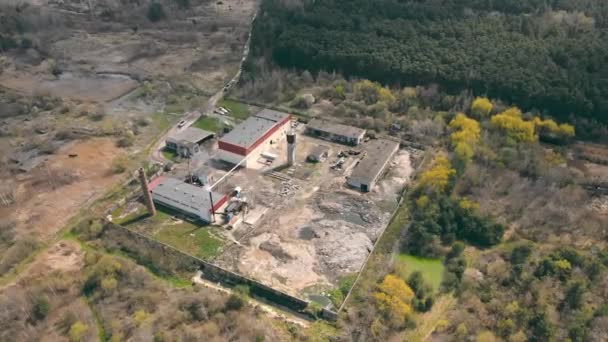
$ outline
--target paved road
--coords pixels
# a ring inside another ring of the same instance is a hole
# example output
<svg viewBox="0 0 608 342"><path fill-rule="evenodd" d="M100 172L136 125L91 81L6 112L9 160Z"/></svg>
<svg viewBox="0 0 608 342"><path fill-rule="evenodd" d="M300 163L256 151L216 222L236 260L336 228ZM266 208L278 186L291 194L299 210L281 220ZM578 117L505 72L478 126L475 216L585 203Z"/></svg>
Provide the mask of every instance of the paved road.
<svg viewBox="0 0 608 342"><path fill-rule="evenodd" d="M151 160L155 162L166 163L168 160L163 156L162 151L165 146L165 141L167 137L180 131L191 125L195 122L205 113L211 115L216 107L217 102L223 98L225 88L230 88L238 82L242 71L243 64L248 56L252 32L253 24L257 15L257 10L252 17L248 38L244 46L242 59L241 59L239 67L236 73L228 83L214 95L210 97L208 101L203 105L199 111L185 112L180 121L183 120L187 123L180 129L177 124L169 129L164 135L160 137L151 150Z"/></svg>

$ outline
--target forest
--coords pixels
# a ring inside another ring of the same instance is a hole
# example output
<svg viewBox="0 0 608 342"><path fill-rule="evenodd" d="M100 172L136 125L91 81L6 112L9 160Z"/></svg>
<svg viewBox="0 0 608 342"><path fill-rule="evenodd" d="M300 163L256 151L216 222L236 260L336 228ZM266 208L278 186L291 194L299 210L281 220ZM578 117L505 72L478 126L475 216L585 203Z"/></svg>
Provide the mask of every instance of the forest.
<svg viewBox="0 0 608 342"><path fill-rule="evenodd" d="M312 71L335 71L347 76L360 76L389 85L401 86L439 84L444 91L455 93L466 88L477 95L482 95L512 103L525 110L535 109L561 119L583 118L604 122L608 121L608 2L600 0L529 0L507 1L471 0L438 0L426 1L404 0L352 0L298 1L264 0L260 18L255 24L252 45L252 56L266 56L279 66ZM255 63L247 63L244 74L255 75Z"/></svg>

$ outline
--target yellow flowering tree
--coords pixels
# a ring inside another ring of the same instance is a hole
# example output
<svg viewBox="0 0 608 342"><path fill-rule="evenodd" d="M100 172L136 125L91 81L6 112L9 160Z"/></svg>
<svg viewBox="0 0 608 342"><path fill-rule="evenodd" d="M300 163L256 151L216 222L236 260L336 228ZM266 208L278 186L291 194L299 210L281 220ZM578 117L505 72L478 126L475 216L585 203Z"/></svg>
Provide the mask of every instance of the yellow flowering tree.
<svg viewBox="0 0 608 342"><path fill-rule="evenodd" d="M488 116L492 110L493 106L489 99L484 97L478 97L472 102L471 109L471 114L478 118L482 118Z"/></svg>
<svg viewBox="0 0 608 342"><path fill-rule="evenodd" d="M535 125L533 121L527 121L523 120L521 111L517 107L512 107L499 114L495 115L491 118L491 122L492 126L506 133L508 137L517 142L532 142L536 140Z"/></svg>
<svg viewBox="0 0 608 342"><path fill-rule="evenodd" d="M439 192L443 192L446 188L449 183L450 179L456 172L452 167L447 157L443 155L438 155L435 159L431 168L421 173L421 175L418 183L420 187Z"/></svg>
<svg viewBox="0 0 608 342"><path fill-rule="evenodd" d="M397 321L404 321L410 314L412 310L410 304L411 301L414 297L414 293L410 287L400 278L394 275L390 274L385 276L383 280L378 287L378 291L374 295L377 307L384 313L390 316Z"/></svg>
<svg viewBox="0 0 608 342"><path fill-rule="evenodd" d="M533 121L537 129L540 134L552 134L559 137L559 138L566 139L574 137L575 133L575 130L573 126L568 124L557 124L554 120L548 119L543 120L537 117L535 117Z"/></svg>
<svg viewBox="0 0 608 342"><path fill-rule="evenodd" d="M453 131L450 136L452 145L457 156L464 161L468 161L473 157L474 151L474 145L480 140L480 127L479 122L473 119L469 118L463 113L458 113L450 123L449 128Z"/></svg>

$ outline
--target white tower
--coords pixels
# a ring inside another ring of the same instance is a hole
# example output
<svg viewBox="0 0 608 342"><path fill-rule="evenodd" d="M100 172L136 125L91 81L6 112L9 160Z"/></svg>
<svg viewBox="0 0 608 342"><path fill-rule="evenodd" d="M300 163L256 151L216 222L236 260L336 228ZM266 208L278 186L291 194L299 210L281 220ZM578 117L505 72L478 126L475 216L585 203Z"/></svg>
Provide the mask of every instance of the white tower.
<svg viewBox="0 0 608 342"><path fill-rule="evenodd" d="M295 154L296 140L296 136L294 131L290 130L287 134L287 161L288 165L293 165L295 161Z"/></svg>

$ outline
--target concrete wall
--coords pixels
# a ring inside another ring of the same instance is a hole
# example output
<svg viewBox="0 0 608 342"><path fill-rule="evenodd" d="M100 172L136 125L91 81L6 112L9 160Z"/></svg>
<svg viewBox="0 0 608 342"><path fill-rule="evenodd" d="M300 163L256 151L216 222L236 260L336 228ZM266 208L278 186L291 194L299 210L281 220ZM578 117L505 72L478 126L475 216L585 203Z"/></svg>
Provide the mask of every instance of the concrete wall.
<svg viewBox="0 0 608 342"><path fill-rule="evenodd" d="M205 278L211 281L218 282L230 287L238 285L245 285L249 287L251 295L262 299L282 308L303 314L309 302L272 288L255 280L245 277L183 252L149 237L118 225L108 222L104 226L100 239L107 249L120 250L135 259L141 264L162 275L173 275L180 272L193 272L201 270ZM325 309L319 314L323 318L329 320L337 320L337 313Z"/></svg>

